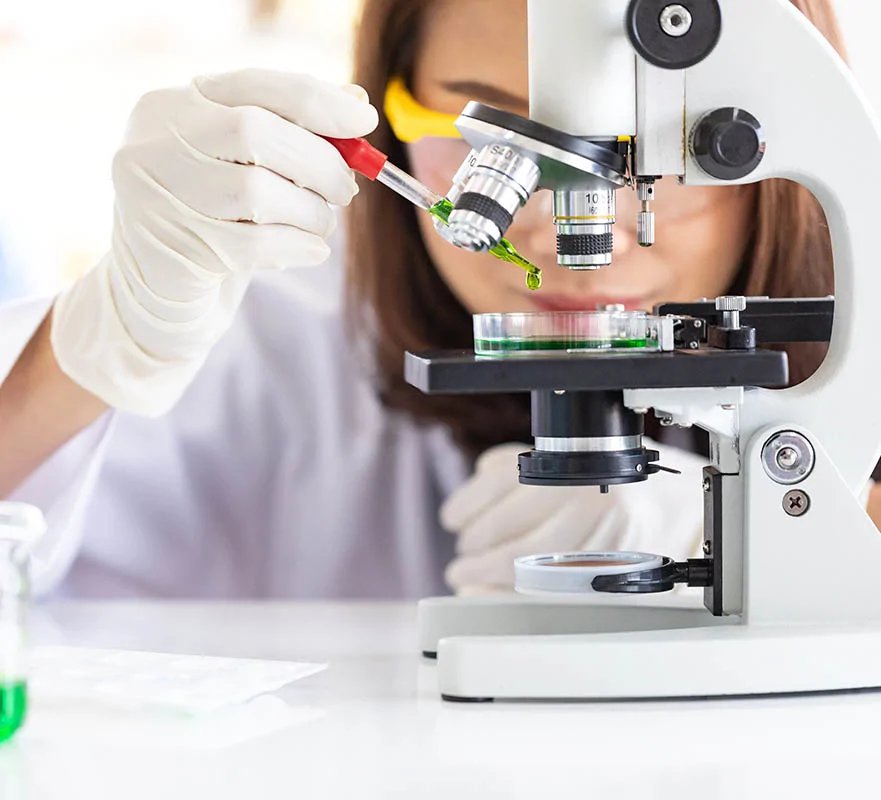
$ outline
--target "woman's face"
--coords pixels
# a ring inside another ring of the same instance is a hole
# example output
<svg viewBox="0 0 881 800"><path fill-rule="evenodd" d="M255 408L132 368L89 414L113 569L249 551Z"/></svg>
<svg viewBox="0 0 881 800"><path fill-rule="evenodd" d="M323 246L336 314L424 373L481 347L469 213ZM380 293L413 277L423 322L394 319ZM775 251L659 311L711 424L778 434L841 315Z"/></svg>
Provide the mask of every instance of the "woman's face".
<svg viewBox="0 0 881 800"><path fill-rule="evenodd" d="M656 185L656 245L646 249L636 244L636 219L639 208L634 191L626 187L617 192L617 219L612 266L593 272L571 271L556 265L555 235L550 191L538 191L515 219L506 236L528 258L543 268L543 288L535 293L527 290L522 270L483 254L474 254L454 247L434 232L431 218L426 213L418 215L425 244L440 273L462 304L472 313L541 310L593 309L602 303L624 303L628 308L650 308L661 301L687 301L723 294L733 283L750 233L755 193L754 187L680 187L674 178L665 178ZM526 0L440 0L429 5L410 90L421 104L435 110L458 114L468 100L477 100L528 117ZM446 193L454 171L469 150L462 141L432 139L409 146L413 174L436 191Z"/></svg>

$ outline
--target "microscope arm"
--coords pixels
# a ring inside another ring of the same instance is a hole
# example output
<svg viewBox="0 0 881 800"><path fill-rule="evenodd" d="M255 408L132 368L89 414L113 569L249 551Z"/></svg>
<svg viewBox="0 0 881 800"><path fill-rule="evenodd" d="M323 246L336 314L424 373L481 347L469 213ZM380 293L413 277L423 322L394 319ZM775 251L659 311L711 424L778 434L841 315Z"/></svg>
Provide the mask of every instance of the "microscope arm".
<svg viewBox="0 0 881 800"><path fill-rule="evenodd" d="M881 271L875 268L877 257L874 187L881 185L881 133L874 113L848 68L818 31L786 0L720 0L724 23L723 35L712 55L686 72L685 135L692 130L706 113L726 106L746 110L760 121L768 144L761 164L742 183L778 178L794 180L813 192L825 210L833 245L835 276L835 311L829 354L817 373L802 385L784 390L749 390L738 410L741 471L727 480L731 490L724 530L729 551L743 552L743 613L750 623L839 621L880 618L881 607L876 586L881 566L881 541L859 498L881 454L881 371L872 367L877 361L878 323L874 299L881 295ZM797 486L782 486L770 479L763 465L763 447L780 431L793 431L812 444L816 459L811 475ZM718 185L725 183L708 176L691 156L686 161L685 184ZM808 499L809 511L798 517L785 513L785 502L793 489ZM818 557L823 563L849 566L824 570L818 579Z"/></svg>
<svg viewBox="0 0 881 800"><path fill-rule="evenodd" d="M703 425L729 450L714 454L715 467L705 471L705 553L720 571L721 607L702 617L653 606L627 618L614 604L591 613L581 599L488 601L451 599L423 603L423 649L437 648L440 692L450 699L678 697L879 688L881 653L881 538L858 497L881 453L881 370L875 369L878 332L876 298L881 295L881 270L877 269L874 193L881 182L881 129L849 70L822 36L787 0L579 0L529 0L532 119L573 136L608 142L635 136L635 177L680 176L690 185L728 185L780 178L799 182L816 195L826 213L835 253L836 301L829 355L820 370L801 386L780 390L731 387L735 378L672 384L642 368L634 381L600 359L589 369L603 369L591 380L608 381L612 369L629 409L659 408L671 419ZM628 12L642 7L667 12L685 7L721 12L721 36L709 55L683 70L663 70L632 54L646 43L630 42ZM689 140L707 115L722 111L762 127L762 162L731 181L714 177ZM461 354L441 354L435 359L411 359L409 379L427 391L435 378L453 385L473 370L514 390L533 390L544 366L532 359L484 368ZM583 359L571 358L554 367L554 380L573 381L572 389L589 390ZM538 129L526 132L526 149L560 152L553 139ZM676 354L646 355L658 364L672 364ZM785 459L775 457L781 439L788 442ZM573 193L593 183L560 185ZM489 136L508 141L497 125ZM797 447L810 458L791 461ZM512 377L530 369L522 386ZM718 368L718 356L703 362Z"/></svg>

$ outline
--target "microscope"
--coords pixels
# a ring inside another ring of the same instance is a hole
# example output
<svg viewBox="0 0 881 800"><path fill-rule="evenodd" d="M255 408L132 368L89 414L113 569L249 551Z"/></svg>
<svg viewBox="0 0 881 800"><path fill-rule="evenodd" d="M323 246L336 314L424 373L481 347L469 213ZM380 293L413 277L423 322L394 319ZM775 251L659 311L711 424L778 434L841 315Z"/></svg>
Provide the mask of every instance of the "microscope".
<svg viewBox="0 0 881 800"><path fill-rule="evenodd" d="M710 463L704 471L703 558L684 561L628 553L579 589L550 554L518 574L518 587L530 593L481 598L433 598L419 604L423 654L437 657L440 692L447 700L672 698L825 692L881 687L881 538L859 498L881 454L881 372L873 368L878 330L875 301L881 294L872 188L881 185L881 130L852 73L817 30L786 0L529 0L530 119L471 102L456 123L474 153L456 176L447 236L460 247L482 251L497 242L531 193L553 191L559 265L567 269L599 269L611 265L616 192L636 191L641 201L637 236L648 247L655 235L651 201L668 181L692 185L734 185L784 177L812 191L825 210L834 250L835 299L827 298L796 300L730 297L658 307L648 321L652 350L522 353L512 358L477 352L407 353L406 380L426 393L530 392L535 448L519 456L520 482L543 486L611 487L656 479L658 455L643 445L644 415L650 408L665 424L698 425L710 434ZM828 339L828 357L809 381L789 389L786 356L761 344ZM680 584L703 587L703 607L691 597L669 590Z"/></svg>

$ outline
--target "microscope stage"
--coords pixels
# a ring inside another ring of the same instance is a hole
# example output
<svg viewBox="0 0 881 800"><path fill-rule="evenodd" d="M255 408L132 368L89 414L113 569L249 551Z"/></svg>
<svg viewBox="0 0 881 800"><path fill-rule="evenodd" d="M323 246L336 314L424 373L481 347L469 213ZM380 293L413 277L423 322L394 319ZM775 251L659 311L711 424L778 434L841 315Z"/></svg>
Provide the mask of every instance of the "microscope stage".
<svg viewBox="0 0 881 800"><path fill-rule="evenodd" d="M585 354L502 357L477 356L471 351L435 351L418 354L406 353L405 379L424 393L495 393L552 390L592 391L631 389L721 387L745 386L779 388L788 385L788 365L785 353L765 350L745 351L726 351L707 348L669 352L594 352Z"/></svg>

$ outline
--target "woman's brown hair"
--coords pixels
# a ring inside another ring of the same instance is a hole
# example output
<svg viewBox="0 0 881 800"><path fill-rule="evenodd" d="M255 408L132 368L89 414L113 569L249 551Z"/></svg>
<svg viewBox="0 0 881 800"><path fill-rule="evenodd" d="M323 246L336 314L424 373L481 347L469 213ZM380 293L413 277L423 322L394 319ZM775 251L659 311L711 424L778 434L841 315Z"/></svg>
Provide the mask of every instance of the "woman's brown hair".
<svg viewBox="0 0 881 800"><path fill-rule="evenodd" d="M373 346L379 389L386 407L413 415L418 421L448 424L458 442L472 455L501 442L529 440L528 395L427 396L405 383L403 376L404 351L472 347L471 318L446 285L430 260L417 225L414 208L384 187L362 182L361 192L350 210L347 297L350 323ZM822 209L809 191L788 181L768 180L757 185L754 230L744 254L743 267L731 291L749 296L796 297L826 296L833 293L831 245ZM424 0L365 0L356 40L354 80L380 105L389 79L397 74L409 78L419 41ZM816 26L843 56L845 49L830 0L791 0ZM792 383L803 381L821 364L825 345L803 344L788 347ZM383 118L370 140L406 170L407 154Z"/></svg>

